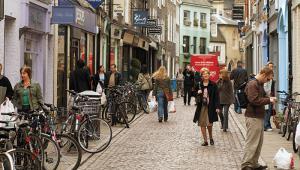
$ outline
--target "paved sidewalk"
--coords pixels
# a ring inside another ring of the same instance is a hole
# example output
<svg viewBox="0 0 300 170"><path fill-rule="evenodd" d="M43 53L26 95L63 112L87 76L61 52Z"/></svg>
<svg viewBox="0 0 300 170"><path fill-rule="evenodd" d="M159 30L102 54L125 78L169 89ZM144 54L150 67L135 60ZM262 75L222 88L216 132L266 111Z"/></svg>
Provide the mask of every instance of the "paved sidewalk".
<svg viewBox="0 0 300 170"><path fill-rule="evenodd" d="M201 146L202 140L200 136L199 127L195 125L192 121L195 109L195 106L183 106L182 100L175 100L177 112L169 114L169 122L158 123L156 112L148 115L143 115L133 123L129 129L125 129L113 139L112 143L106 151L94 155L83 164L79 169L120 169L124 170L141 169L157 169L161 170L174 169L224 170L231 170L240 169L244 140L239 128L236 125L232 119L230 119L229 126L229 132L225 133L220 129L220 122L214 124L213 136L214 134L215 145L205 147Z"/></svg>
<svg viewBox="0 0 300 170"><path fill-rule="evenodd" d="M274 166L273 159L275 155L279 149L281 147L285 148L287 151L294 154L295 162L295 170L300 170L300 160L298 155L293 153L292 138L288 141L283 137L281 137L281 134L278 134L279 130L275 128L275 126L272 121L272 117L271 119L273 130L272 132L265 132L264 135L264 141L262 149L261 158L263 162L261 163L265 164L264 163L268 165L269 169L277 169ZM245 119L244 114L236 114L231 106L230 110L232 118L236 123L240 129L240 130L245 138L246 136L246 132Z"/></svg>

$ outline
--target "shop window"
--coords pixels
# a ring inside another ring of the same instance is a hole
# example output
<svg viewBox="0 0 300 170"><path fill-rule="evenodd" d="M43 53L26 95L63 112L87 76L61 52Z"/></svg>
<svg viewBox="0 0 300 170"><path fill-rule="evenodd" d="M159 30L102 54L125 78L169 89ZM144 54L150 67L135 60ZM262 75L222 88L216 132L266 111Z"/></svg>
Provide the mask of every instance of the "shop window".
<svg viewBox="0 0 300 170"><path fill-rule="evenodd" d="M189 53L189 48L190 44L189 40L190 42L189 38L191 37L187 36L183 36L183 52L185 53Z"/></svg>
<svg viewBox="0 0 300 170"><path fill-rule="evenodd" d="M206 38L200 38L200 48L199 46L200 50L200 54L205 54L206 52Z"/></svg>
<svg viewBox="0 0 300 170"><path fill-rule="evenodd" d="M191 24L190 15L190 11L184 10L184 19L183 17L184 22L183 20L185 26L190 26Z"/></svg>
<svg viewBox="0 0 300 170"><path fill-rule="evenodd" d="M197 43L197 37L194 37L193 40L193 51L195 55L197 52L196 53L197 49L196 51Z"/></svg>
<svg viewBox="0 0 300 170"><path fill-rule="evenodd" d="M37 76L37 69L36 71L37 65L37 58L38 54L37 50L39 45L37 39L36 35L32 34L25 34L24 39L24 65L26 65L32 68L32 78L36 80L37 80L36 74Z"/></svg>
<svg viewBox="0 0 300 170"><path fill-rule="evenodd" d="M86 35L87 37L86 33L82 32L81 32L80 47L80 58L86 62L87 61L87 57L86 53L87 49L86 48L87 40Z"/></svg>
<svg viewBox="0 0 300 170"><path fill-rule="evenodd" d="M201 18L200 25L202 28L206 28L207 27L206 14L207 13L201 13L200 16L201 17L200 20Z"/></svg>
<svg viewBox="0 0 300 170"><path fill-rule="evenodd" d="M95 39L93 35L92 37L90 34L89 39L89 53L87 65L90 71L90 74L93 74L95 69L94 66L94 45L95 41L94 43Z"/></svg>
<svg viewBox="0 0 300 170"><path fill-rule="evenodd" d="M65 52L65 43L66 35L65 37L66 31L66 30L64 26L59 26L58 33L58 50L57 69L57 106L59 107L63 107L67 105L67 95L65 91L66 88L67 90L67 86L66 77L67 77L66 70L66 66L67 66L65 62L66 61Z"/></svg>

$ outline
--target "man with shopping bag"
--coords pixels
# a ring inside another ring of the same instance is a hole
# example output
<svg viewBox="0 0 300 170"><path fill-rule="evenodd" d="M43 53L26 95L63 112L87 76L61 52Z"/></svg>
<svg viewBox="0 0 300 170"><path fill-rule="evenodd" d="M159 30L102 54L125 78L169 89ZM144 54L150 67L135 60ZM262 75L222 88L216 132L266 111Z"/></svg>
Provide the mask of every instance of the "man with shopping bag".
<svg viewBox="0 0 300 170"><path fill-rule="evenodd" d="M264 129L264 123L265 111L264 106L268 104L275 103L277 98L273 97L266 97L263 84L269 81L273 78L273 71L269 68L265 66L260 72L254 79L249 81L246 86L245 91L248 101L248 105L246 109L245 115L245 119L247 131L246 142L244 150L244 154L241 166L242 170L263 170L267 168L267 166L263 166L258 164L258 160L260 155L263 143Z"/></svg>

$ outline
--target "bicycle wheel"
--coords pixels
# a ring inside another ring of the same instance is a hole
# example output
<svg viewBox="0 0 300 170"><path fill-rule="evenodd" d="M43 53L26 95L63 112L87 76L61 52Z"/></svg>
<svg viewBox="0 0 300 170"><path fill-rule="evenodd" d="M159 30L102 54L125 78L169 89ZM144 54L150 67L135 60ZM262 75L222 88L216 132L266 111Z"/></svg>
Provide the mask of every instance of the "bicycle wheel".
<svg viewBox="0 0 300 170"><path fill-rule="evenodd" d="M108 106L107 104L106 106L104 106L102 113L102 119L103 119L110 123L111 122L111 118L110 114L113 114L109 111Z"/></svg>
<svg viewBox="0 0 300 170"><path fill-rule="evenodd" d="M287 130L288 121L290 113L289 115L289 109L286 107L285 107L283 112L285 117L286 114L285 120L284 118L284 123L283 121L281 127L282 131L282 137L285 137Z"/></svg>
<svg viewBox="0 0 300 170"><path fill-rule="evenodd" d="M128 123L132 122L134 119L136 115L137 111L136 112L136 107L133 103L127 102L123 102L118 105L116 115L117 113L117 119L119 123L124 123L122 124L126 123L124 119L125 118L127 122Z"/></svg>
<svg viewBox="0 0 300 170"><path fill-rule="evenodd" d="M14 168L14 163L12 157L9 153L3 152L4 153L0 153L0 169L7 170L13 170Z"/></svg>
<svg viewBox="0 0 300 170"><path fill-rule="evenodd" d="M43 167L44 155L44 150L42 144L42 142L39 136L38 136L34 134L30 133L26 135L23 134L19 135L18 136L17 141L18 139L17 145L18 149L26 149L31 152L34 156L38 158L42 165Z"/></svg>
<svg viewBox="0 0 300 170"><path fill-rule="evenodd" d="M112 131L110 126L107 122L102 119L98 118L88 118L81 124L79 129L78 136L78 141L80 145L81 148L87 152L92 153L97 153L102 151L107 148L111 141L112 137Z"/></svg>
<svg viewBox="0 0 300 170"><path fill-rule="evenodd" d="M287 140L289 141L293 128L293 121L291 116L291 112L289 112L289 114L287 122L287 134L288 132L287 136Z"/></svg>
<svg viewBox="0 0 300 170"><path fill-rule="evenodd" d="M75 122L74 124L75 120L75 117L73 113L72 115L70 115L66 121L62 123L62 125L60 131L62 134L73 134L74 132L75 126Z"/></svg>
<svg viewBox="0 0 300 170"><path fill-rule="evenodd" d="M61 169L68 170L74 170L78 168L80 164L82 156L80 145L78 143L74 138L68 135L64 134L58 134L56 135L57 141L56 141L60 149L60 162L59 166Z"/></svg>
<svg viewBox="0 0 300 170"><path fill-rule="evenodd" d="M41 170L41 161L32 153L28 150L24 149L14 149L7 151L11 156L13 160L14 164L14 169L17 170Z"/></svg>
<svg viewBox="0 0 300 170"><path fill-rule="evenodd" d="M298 122L297 120L294 124L293 129L293 139L292 137L293 141L293 147L294 153L297 153L298 151L298 146L295 141L295 139L297 128Z"/></svg>
<svg viewBox="0 0 300 170"><path fill-rule="evenodd" d="M60 161L60 152L59 148L57 144L50 136L51 135L44 134L42 134L40 135L43 146L44 154L44 164L43 168L46 169L57 169L58 166Z"/></svg>
<svg viewBox="0 0 300 170"><path fill-rule="evenodd" d="M141 108L142 106L143 111L148 114L149 112L149 107L147 102L144 97L145 96L140 96L139 99L139 104Z"/></svg>

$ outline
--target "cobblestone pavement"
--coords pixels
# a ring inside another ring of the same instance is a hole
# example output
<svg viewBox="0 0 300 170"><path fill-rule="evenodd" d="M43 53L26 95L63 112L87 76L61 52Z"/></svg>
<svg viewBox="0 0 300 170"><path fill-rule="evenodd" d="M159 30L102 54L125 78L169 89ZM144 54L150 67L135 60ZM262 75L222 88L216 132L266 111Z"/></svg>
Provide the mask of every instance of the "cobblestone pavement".
<svg viewBox="0 0 300 170"><path fill-rule="evenodd" d="M177 113L170 113L168 122L159 123L157 119L157 112L142 116L132 124L130 128L123 131L113 139L112 143L108 149L102 153L96 154L87 160L81 165L80 169L120 169L124 170L141 169L158 169L162 170L173 169L226 170L240 169L241 160L244 141L243 137L239 129L230 117L229 132L225 133L220 129L220 122L214 124L213 136L214 134L215 145L205 147L201 146L202 140L200 136L199 127L195 125L192 121L195 109L195 106L184 106L181 100L175 100Z"/></svg>

